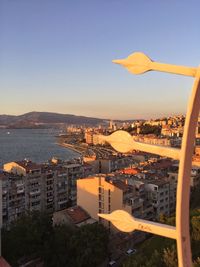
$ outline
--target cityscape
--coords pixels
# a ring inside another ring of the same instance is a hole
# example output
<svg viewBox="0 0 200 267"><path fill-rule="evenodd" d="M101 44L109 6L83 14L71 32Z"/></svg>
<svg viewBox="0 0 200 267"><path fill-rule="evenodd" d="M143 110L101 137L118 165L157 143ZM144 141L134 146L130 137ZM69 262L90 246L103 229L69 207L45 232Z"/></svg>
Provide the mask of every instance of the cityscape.
<svg viewBox="0 0 200 267"><path fill-rule="evenodd" d="M118 130L124 130L130 133L133 140L154 145L161 146L180 148L182 139L185 121L185 115L174 116L151 120L136 120L132 122L117 122L110 120L101 125L94 126L70 125L55 136L57 145L77 152L76 157L69 160L63 160L54 157L43 163L33 162L28 159L4 163L0 175L2 205L0 211L3 230L3 235L7 236L6 232L26 214L43 213L51 218L53 227L65 225L74 228L79 228L90 225L101 224L108 230L107 235L109 241L106 245L107 251L103 253L101 261L93 263L97 266L122 266L128 266L132 253L136 261L141 254L140 247L153 238L144 232L123 233L119 231L107 221L99 218L98 213L110 213L116 210L124 210L136 218L162 223L168 221L173 224L176 204L176 195L179 161L157 155L134 150L129 153L119 153L101 139L101 135L109 135ZM197 208L199 199L200 179L200 118L196 128L196 137L190 181L192 205L194 209L194 231L198 231L195 219L199 217ZM25 255L16 262L21 266L42 266L47 263L40 257L34 258L34 255ZM5 249L2 242L2 250L5 255L10 255ZM164 258L167 263L167 253ZM12 135L12 128L8 135ZM195 240L199 239L195 235Z"/></svg>
<svg viewBox="0 0 200 267"><path fill-rule="evenodd" d="M0 81L1 89L0 122L0 267L177 267L200 267L200 85L199 12L200 4L198 0L178 0L174 1L94 0L76 1L56 0L1 0L0 5Z"/></svg>

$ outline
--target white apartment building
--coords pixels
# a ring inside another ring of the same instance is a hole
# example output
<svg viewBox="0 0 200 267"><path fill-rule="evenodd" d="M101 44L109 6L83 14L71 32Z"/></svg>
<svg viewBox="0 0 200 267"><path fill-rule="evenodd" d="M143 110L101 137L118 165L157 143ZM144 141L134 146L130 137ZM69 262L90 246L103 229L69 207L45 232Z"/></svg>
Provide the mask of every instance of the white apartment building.
<svg viewBox="0 0 200 267"><path fill-rule="evenodd" d="M166 138L159 138L153 135L144 135L140 136L133 136L133 138L134 140L139 142L146 143L154 145L167 146L171 146L171 144L170 139Z"/></svg>
<svg viewBox="0 0 200 267"><path fill-rule="evenodd" d="M145 183L145 190L146 190L148 194L148 198L151 202L154 208L154 213L155 211L156 218L160 218L159 217L161 213L168 216L170 215L170 183L162 180L155 180L153 181L149 181Z"/></svg>

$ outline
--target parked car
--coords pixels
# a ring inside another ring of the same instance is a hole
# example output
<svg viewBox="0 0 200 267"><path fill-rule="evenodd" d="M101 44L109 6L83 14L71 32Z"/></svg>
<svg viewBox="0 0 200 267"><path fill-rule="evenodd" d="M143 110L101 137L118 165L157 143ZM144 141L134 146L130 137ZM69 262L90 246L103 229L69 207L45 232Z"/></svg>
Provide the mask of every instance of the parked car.
<svg viewBox="0 0 200 267"><path fill-rule="evenodd" d="M108 264L108 266L113 266L117 263L116 262L115 260L111 260Z"/></svg>
<svg viewBox="0 0 200 267"><path fill-rule="evenodd" d="M128 249L126 252L127 255L135 254L137 251L136 249Z"/></svg>

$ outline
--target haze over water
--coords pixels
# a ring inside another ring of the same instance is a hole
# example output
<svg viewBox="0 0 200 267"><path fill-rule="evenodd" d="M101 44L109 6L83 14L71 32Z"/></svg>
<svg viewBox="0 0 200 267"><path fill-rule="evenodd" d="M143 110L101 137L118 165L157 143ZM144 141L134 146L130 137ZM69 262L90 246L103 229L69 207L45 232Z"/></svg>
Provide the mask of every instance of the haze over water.
<svg viewBox="0 0 200 267"><path fill-rule="evenodd" d="M26 158L33 161L38 163L45 162L49 159L53 157L57 157L66 160L74 158L79 156L79 154L66 148L61 147L56 144L56 137L55 137L58 133L58 131L54 129L0 129L0 169L4 163L17 160L22 160Z"/></svg>

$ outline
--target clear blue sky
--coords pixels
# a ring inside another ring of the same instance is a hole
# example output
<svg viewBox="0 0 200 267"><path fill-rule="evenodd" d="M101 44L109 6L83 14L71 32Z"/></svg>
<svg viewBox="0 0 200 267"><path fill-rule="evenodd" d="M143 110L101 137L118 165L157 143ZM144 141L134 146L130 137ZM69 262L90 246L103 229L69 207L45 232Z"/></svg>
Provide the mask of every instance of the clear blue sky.
<svg viewBox="0 0 200 267"><path fill-rule="evenodd" d="M165 1L155 0L34 0L0 0L0 85L1 89L0 114L20 114L31 111L46 111L109 118L122 118L120 119L158 117L163 115L180 114L186 111L187 100L193 82L192 78L153 72L137 76L132 75L121 67L112 63L112 59L123 58L136 51L142 51L153 59L161 62L195 66L200 65L200 0L171 0Z"/></svg>

